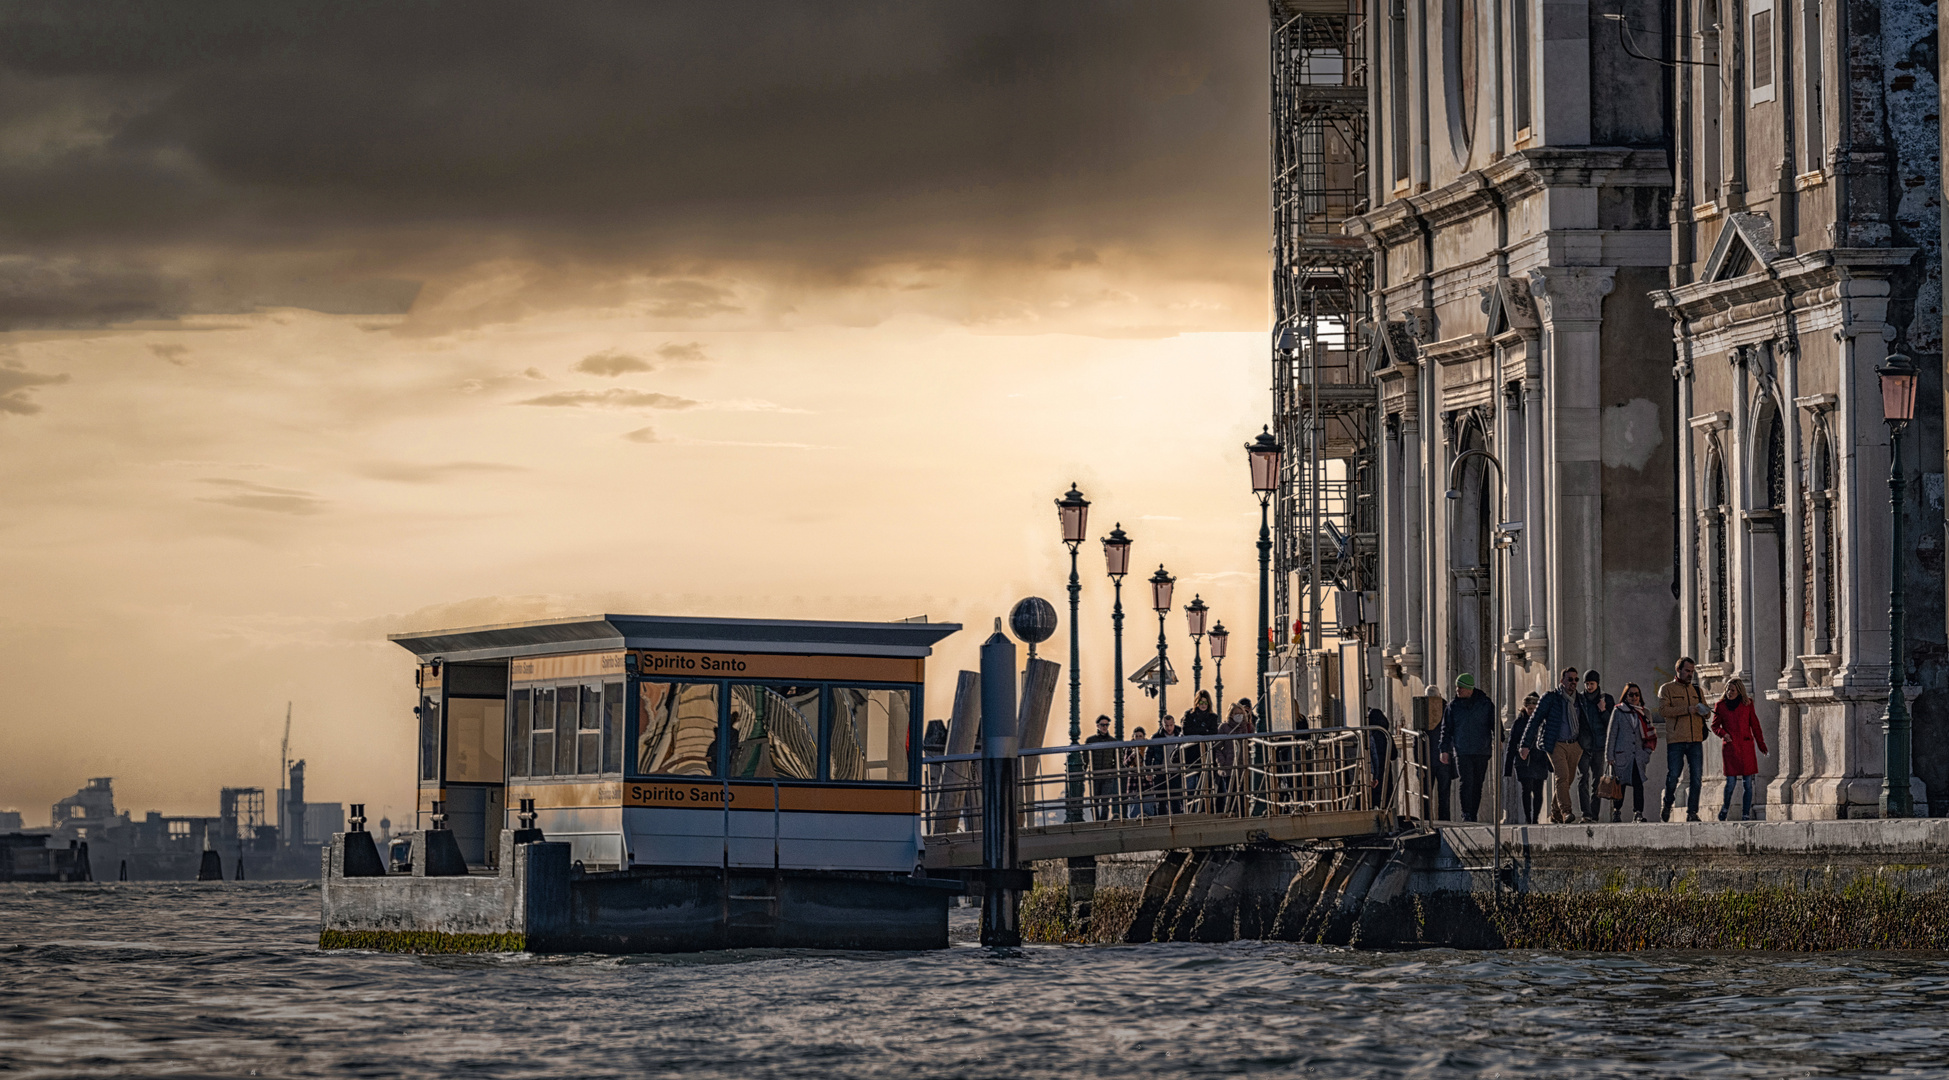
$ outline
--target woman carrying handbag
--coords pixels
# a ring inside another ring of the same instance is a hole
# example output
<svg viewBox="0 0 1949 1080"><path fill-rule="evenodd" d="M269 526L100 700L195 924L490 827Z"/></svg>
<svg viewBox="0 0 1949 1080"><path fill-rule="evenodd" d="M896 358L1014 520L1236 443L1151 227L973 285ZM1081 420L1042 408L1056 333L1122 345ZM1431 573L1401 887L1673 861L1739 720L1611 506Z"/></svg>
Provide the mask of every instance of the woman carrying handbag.
<svg viewBox="0 0 1949 1080"><path fill-rule="evenodd" d="M1619 701L1612 711L1604 744L1606 753L1605 772L1599 783L1599 798L1609 799L1612 805L1611 822L1620 822L1624 790L1628 786L1633 792L1634 822L1643 822L1645 771L1658 739L1644 706L1641 688L1635 682L1626 684Z"/></svg>

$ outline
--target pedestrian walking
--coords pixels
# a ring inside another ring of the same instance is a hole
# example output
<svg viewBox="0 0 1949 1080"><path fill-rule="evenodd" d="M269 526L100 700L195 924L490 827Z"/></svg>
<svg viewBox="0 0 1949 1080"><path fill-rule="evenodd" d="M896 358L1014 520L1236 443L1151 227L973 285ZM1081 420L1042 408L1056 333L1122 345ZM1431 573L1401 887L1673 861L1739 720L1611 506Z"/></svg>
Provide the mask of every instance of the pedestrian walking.
<svg viewBox="0 0 1949 1080"><path fill-rule="evenodd" d="M1093 812L1097 821L1108 820L1115 815L1118 801L1118 752L1113 749L1088 751ZM1095 722L1095 733L1085 738L1084 745L1116 741L1110 730L1111 718L1106 715L1099 715Z"/></svg>
<svg viewBox="0 0 1949 1080"><path fill-rule="evenodd" d="M1612 696L1602 691L1599 672L1594 669L1584 672L1583 689L1578 696L1579 718L1580 725L1577 740L1581 750L1577 776L1576 807L1584 822L1598 821L1599 812L1597 788L1605 767L1604 745L1610 717L1616 703Z"/></svg>
<svg viewBox="0 0 1949 1080"><path fill-rule="evenodd" d="M1434 820L1452 820L1451 787L1458 774L1455 766L1444 759L1441 752L1445 702L1437 685L1427 687L1425 700L1426 724L1429 734L1430 758L1430 781L1434 791Z"/></svg>
<svg viewBox="0 0 1949 1080"><path fill-rule="evenodd" d="M1723 765L1726 785L1718 820L1727 820L1735 786L1743 785L1743 800L1740 821L1752 819L1754 778L1758 771L1755 749L1761 754L1769 752L1751 700L1741 679L1732 678L1715 708L1710 730L1722 740Z"/></svg>
<svg viewBox="0 0 1949 1080"><path fill-rule="evenodd" d="M1157 813L1181 816L1184 812L1183 745L1162 741L1177 738L1182 734L1174 717L1167 714L1161 719L1157 734L1145 751L1145 766L1151 773Z"/></svg>
<svg viewBox="0 0 1949 1080"><path fill-rule="evenodd" d="M1219 719L1212 707L1210 692L1199 690L1194 706L1184 714L1181 734L1188 736L1210 736L1218 733ZM1183 785L1188 796L1210 788L1210 781L1204 777L1204 765L1207 757L1205 744L1189 743L1180 747L1184 766Z"/></svg>
<svg viewBox="0 0 1949 1080"><path fill-rule="evenodd" d="M1541 698L1531 723L1534 734L1525 740L1526 746L1522 753L1537 752L1550 758L1555 781L1550 820L1554 823L1575 822L1579 816L1573 805L1572 787L1583 751L1578 739L1582 720L1577 701L1578 668L1568 667L1561 672L1559 686Z"/></svg>
<svg viewBox="0 0 1949 1080"><path fill-rule="evenodd" d="M1634 821L1643 823L1645 772L1657 743L1657 734L1644 705L1641 688L1635 683L1626 683L1622 699L1612 711L1605 740L1605 779L1611 787L1611 822L1620 822L1622 813L1624 788L1632 789L1634 805Z"/></svg>
<svg viewBox="0 0 1949 1080"><path fill-rule="evenodd" d="M1120 751L1123 783L1127 797L1126 808L1129 818L1147 817L1155 812L1150 796L1151 784L1146 759L1147 747L1133 746ZM1145 728L1138 726L1133 728L1130 742L1141 743L1148 742Z"/></svg>
<svg viewBox="0 0 1949 1080"><path fill-rule="evenodd" d="M1215 811L1219 813L1236 813L1239 808L1237 804L1245 789L1245 773L1248 749L1247 742L1241 738L1214 744L1213 753L1216 789L1220 796L1220 804ZM1231 707L1225 720L1217 730L1220 735L1243 736L1253 734L1255 726L1248 700L1243 699Z"/></svg>
<svg viewBox="0 0 1949 1080"><path fill-rule="evenodd" d="M1698 810L1702 783L1703 741L1712 709L1705 704L1703 691L1697 684L1696 662L1690 657L1681 657L1676 665L1676 677L1659 688L1660 714L1667 726L1666 749L1668 768L1661 811L1661 821L1669 821L1674 803L1681 767L1690 769L1686 821L1699 821Z"/></svg>
<svg viewBox="0 0 1949 1080"><path fill-rule="evenodd" d="M1552 774L1552 759L1546 754L1525 752L1525 736L1534 722L1540 696L1532 692L1525 699L1516 717L1512 718L1503 761L1503 775L1516 781L1520 787L1521 824L1538 824L1543 806L1545 786Z"/></svg>
<svg viewBox="0 0 1949 1080"><path fill-rule="evenodd" d="M1444 709L1440 760L1455 767L1459 773L1462 821L1476 822L1481 802L1483 782L1493 750L1496 723L1495 706L1488 696L1477 689L1473 675L1464 672L1456 678L1455 696Z"/></svg>

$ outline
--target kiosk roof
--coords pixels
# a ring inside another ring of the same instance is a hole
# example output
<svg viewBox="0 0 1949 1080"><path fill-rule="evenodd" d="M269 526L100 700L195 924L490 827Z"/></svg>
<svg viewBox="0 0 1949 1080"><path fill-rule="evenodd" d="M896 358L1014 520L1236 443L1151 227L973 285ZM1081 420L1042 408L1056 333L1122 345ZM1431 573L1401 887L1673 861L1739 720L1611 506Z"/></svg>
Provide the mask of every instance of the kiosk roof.
<svg viewBox="0 0 1949 1080"><path fill-rule="evenodd" d="M423 659L437 656L453 662L622 649L905 657L928 657L932 645L961 629L960 624L917 622L850 622L653 616L610 614L388 635L390 639Z"/></svg>

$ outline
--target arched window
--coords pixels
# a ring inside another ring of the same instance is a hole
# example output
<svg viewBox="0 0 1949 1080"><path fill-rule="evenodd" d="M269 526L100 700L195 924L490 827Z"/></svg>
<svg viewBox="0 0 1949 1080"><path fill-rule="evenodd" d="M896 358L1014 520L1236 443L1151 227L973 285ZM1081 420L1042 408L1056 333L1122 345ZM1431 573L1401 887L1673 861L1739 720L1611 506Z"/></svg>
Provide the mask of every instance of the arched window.
<svg viewBox="0 0 1949 1080"><path fill-rule="evenodd" d="M1807 494L1809 539L1811 548L1808 622L1816 655L1835 652L1837 594L1836 585L1837 569L1833 507L1835 502L1834 459L1831 436L1824 420L1815 427L1810 487Z"/></svg>
<svg viewBox="0 0 1949 1080"><path fill-rule="evenodd" d="M1723 662L1727 656L1729 599L1728 579L1727 520L1729 516L1728 488L1723 454L1716 438L1709 439L1702 488L1705 498L1699 526L1703 534L1700 546L1703 608L1701 612L1707 661L1713 663Z"/></svg>

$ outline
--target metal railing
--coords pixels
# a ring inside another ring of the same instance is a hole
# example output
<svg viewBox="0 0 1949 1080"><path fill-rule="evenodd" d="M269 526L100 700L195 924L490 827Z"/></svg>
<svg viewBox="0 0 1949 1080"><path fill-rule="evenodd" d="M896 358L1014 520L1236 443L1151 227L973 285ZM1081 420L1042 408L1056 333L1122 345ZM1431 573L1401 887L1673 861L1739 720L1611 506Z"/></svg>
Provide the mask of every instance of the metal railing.
<svg viewBox="0 0 1949 1080"><path fill-rule="evenodd" d="M1024 828L1062 825L1074 829L1114 828L1123 823L1153 824L1182 818L1217 819L1390 809L1403 816L1423 817L1429 790L1425 733L1378 728L1338 727L1302 731L1160 738L1021 750L1018 756L1018 826ZM982 818L981 755L965 754L924 758L923 829L928 836L980 833ZM1063 759L1075 752L1081 757L1081 784L1073 787Z"/></svg>

